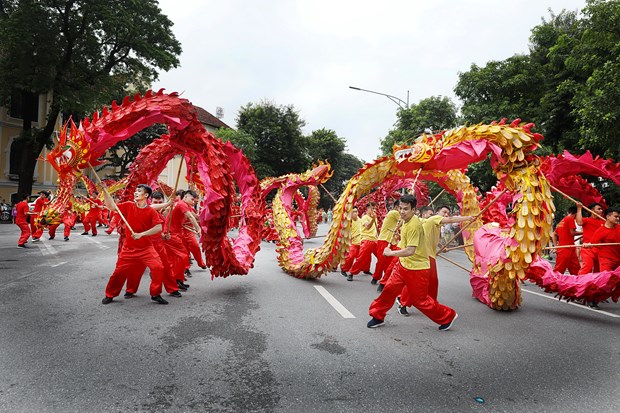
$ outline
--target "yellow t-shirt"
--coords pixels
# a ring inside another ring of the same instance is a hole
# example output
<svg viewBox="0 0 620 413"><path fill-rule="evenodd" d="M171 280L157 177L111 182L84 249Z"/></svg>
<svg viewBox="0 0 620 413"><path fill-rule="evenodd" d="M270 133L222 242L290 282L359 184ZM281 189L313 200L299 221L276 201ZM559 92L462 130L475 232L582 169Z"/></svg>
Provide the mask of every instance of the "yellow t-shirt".
<svg viewBox="0 0 620 413"><path fill-rule="evenodd" d="M429 218L422 221L424 232L428 245L428 251L429 257L436 258L437 246L438 246L441 234L441 222L443 217L439 215L434 215Z"/></svg>
<svg viewBox="0 0 620 413"><path fill-rule="evenodd" d="M428 250L428 243L425 237L423 226L421 220L416 216L415 216L401 226L401 240L398 246L402 249L409 247L416 247L415 253L411 256L399 258L402 266L407 269L414 270L430 269L430 264Z"/></svg>
<svg viewBox="0 0 620 413"><path fill-rule="evenodd" d="M354 221L351 221L351 241L352 245L360 245L361 243L361 221L362 220L358 219Z"/></svg>
<svg viewBox="0 0 620 413"><path fill-rule="evenodd" d="M376 241L377 237L377 233L376 220L375 220L370 228L366 229L364 225L372 221L371 217L365 214L361 219L361 240L367 240Z"/></svg>
<svg viewBox="0 0 620 413"><path fill-rule="evenodd" d="M389 241L391 240L397 225L399 218L400 220L400 215L398 211L394 210L388 212L383 221L381 229L379 235L378 240L385 241Z"/></svg>

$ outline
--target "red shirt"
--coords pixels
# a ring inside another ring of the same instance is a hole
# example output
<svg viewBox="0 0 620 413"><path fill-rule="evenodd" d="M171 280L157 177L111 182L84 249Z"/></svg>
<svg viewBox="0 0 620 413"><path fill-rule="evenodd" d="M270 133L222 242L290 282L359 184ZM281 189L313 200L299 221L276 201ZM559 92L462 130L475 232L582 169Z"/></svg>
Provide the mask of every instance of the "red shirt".
<svg viewBox="0 0 620 413"><path fill-rule="evenodd" d="M598 218L591 217L587 217L582 219L583 223L582 227L583 231L583 243L590 243L593 235L600 227L604 226L605 223L606 222Z"/></svg>
<svg viewBox="0 0 620 413"><path fill-rule="evenodd" d="M605 226L600 227L593 235L590 243L594 244L599 243L620 243L620 226L618 224L613 228L608 228ZM612 261L617 260L620 256L620 246L600 246L595 248L600 258L603 258Z"/></svg>
<svg viewBox="0 0 620 413"><path fill-rule="evenodd" d="M183 224L185 220L185 213L189 211L193 211L193 208L188 204L182 200L175 204L172 214L170 228L170 232L181 235L183 228Z"/></svg>
<svg viewBox="0 0 620 413"><path fill-rule="evenodd" d="M574 235L570 232L576 230L576 225L574 217L570 215L565 216L557 226L555 231L557 235L558 241L558 246L567 245L574 245Z"/></svg>
<svg viewBox="0 0 620 413"><path fill-rule="evenodd" d="M17 204L16 207L17 214L15 220L16 224L23 223L27 223L26 218L28 214L27 214L29 211L29 207L27 201L22 201Z"/></svg>
<svg viewBox="0 0 620 413"><path fill-rule="evenodd" d="M153 209L148 206L144 208L139 208L134 202L130 201L117 204L118 208L124 216L132 229L136 233L144 232L163 222L161 216ZM151 236L147 236L143 237L138 240L133 239L129 232L126 232L126 236L124 240L123 249L144 249L152 246ZM128 231L125 225L125 231Z"/></svg>
<svg viewBox="0 0 620 413"><path fill-rule="evenodd" d="M101 200L97 199L89 198L90 204L90 209L87 214L89 217L98 216L102 208L101 206L103 206L103 202Z"/></svg>
<svg viewBox="0 0 620 413"><path fill-rule="evenodd" d="M34 205L33 210L33 212L38 212L42 211L44 207L48 202L46 199L41 198L37 198Z"/></svg>

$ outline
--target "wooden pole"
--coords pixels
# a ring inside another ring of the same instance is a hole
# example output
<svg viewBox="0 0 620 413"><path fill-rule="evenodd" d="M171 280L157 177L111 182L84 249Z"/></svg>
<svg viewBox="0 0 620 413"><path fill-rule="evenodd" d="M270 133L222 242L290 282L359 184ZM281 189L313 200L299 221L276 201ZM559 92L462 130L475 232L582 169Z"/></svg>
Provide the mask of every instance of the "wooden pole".
<svg viewBox="0 0 620 413"><path fill-rule="evenodd" d="M474 245L472 244L463 244L465 245L461 245L454 247L448 248L442 251L447 252L453 250L459 249L463 249L467 247L471 247Z"/></svg>
<svg viewBox="0 0 620 413"><path fill-rule="evenodd" d="M506 188L493 200L481 211L476 215L472 221L470 221L463 226L442 248L439 252L440 253L444 251L455 238L459 235L466 229L479 217L493 204L503 196L503 194L507 192L508 188Z"/></svg>
<svg viewBox="0 0 620 413"><path fill-rule="evenodd" d="M415 186L422 170L422 168L420 167L415 177L413 184L411 185L411 189L413 193L414 196L415 194Z"/></svg>
<svg viewBox="0 0 620 413"><path fill-rule="evenodd" d="M595 244L591 244L573 245L553 246L542 248L550 250L553 249L574 248L580 248L578 247L585 248L601 246L620 246L620 243L599 243Z"/></svg>
<svg viewBox="0 0 620 413"><path fill-rule="evenodd" d="M435 201L445 192L445 187L437 196L430 201L429 206L432 206Z"/></svg>
<svg viewBox="0 0 620 413"><path fill-rule="evenodd" d="M319 184L331 198L334 202L334 204L337 204L338 201L335 198L325 187L322 183Z"/></svg>
<svg viewBox="0 0 620 413"><path fill-rule="evenodd" d="M91 169L95 175L97 180L99 183L104 192L107 194L111 201L116 211L119 215L130 231L132 235L135 234L135 233L131 227L122 213L118 208L115 201L114 200L107 190L107 188L103 183L100 178L93 166L89 162L88 164Z"/></svg>
<svg viewBox="0 0 620 413"><path fill-rule="evenodd" d="M469 269L454 261L438 253L437 256L453 264L469 273L471 272L471 269Z"/></svg>
<svg viewBox="0 0 620 413"><path fill-rule="evenodd" d="M574 199L568 195L558 189L549 183L549 186L556 192L562 195L568 199L576 204L580 204L580 202ZM606 219L600 215L588 208L584 205L582 203L582 208L584 209L593 215L603 220L604 221L606 221Z"/></svg>

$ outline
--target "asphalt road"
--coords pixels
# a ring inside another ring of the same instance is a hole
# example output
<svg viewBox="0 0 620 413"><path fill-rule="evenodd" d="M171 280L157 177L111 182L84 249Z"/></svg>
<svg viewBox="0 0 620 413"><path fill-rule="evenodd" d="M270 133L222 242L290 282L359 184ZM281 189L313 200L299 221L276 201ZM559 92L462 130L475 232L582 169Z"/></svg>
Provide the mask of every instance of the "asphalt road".
<svg viewBox="0 0 620 413"><path fill-rule="evenodd" d="M368 307L377 294L367 275L348 282L337 271L313 281L295 279L278 269L274 244L263 243L250 274L212 280L208 271L193 267L190 290L181 298L163 296L171 302L165 307L150 301L146 275L136 298L127 301L121 297L105 307L100 302L116 259L117 237L102 234L95 238L73 234L70 241L45 239L28 250L16 249L17 226L0 224L0 412L380 412L619 412L620 404L620 304L601 303L601 312L559 301L530 284L524 285L524 306L513 312L494 312L472 298L467 273L445 261L438 261L440 280L439 300L457 310L460 316L453 330L440 333L432 322L414 310L409 318L400 316L394 307L380 329L366 329ZM321 286L355 317L345 319L319 292ZM449 252L450 258L467 265L467 259L461 252ZM306 241L307 247L318 246L322 238Z"/></svg>

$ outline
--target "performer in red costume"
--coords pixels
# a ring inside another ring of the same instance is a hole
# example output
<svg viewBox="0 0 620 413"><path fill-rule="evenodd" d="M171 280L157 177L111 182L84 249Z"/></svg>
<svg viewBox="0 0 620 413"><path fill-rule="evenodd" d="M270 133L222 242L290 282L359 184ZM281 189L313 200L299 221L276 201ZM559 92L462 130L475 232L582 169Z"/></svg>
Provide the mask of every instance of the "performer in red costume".
<svg viewBox="0 0 620 413"><path fill-rule="evenodd" d="M352 210L352 217L350 225L351 231L351 244L344 261L341 265L341 274L346 277L348 281L353 281L353 277L352 274L347 274L347 273L353 265L354 261L359 254L359 250L361 242L361 222L358 215L358 208L354 207Z"/></svg>
<svg viewBox="0 0 620 413"><path fill-rule="evenodd" d="M574 206L569 208L567 214L560 222L557 226L553 236L553 241L556 246L566 246L575 245L574 240L574 236L582 233L576 231L575 215L578 209ZM576 248L571 247L569 248L561 248L556 250L556 264L553 270L563 274L568 269L570 274L577 275L580 269L580 263L576 252Z"/></svg>
<svg viewBox="0 0 620 413"><path fill-rule="evenodd" d="M381 294L371 304L369 313L372 318L367 324L367 328L375 328L384 324L385 316L394 303L404 286L407 286L413 306L433 321L439 325L439 330L445 331L451 328L458 315L453 309L439 303L429 296L430 265L428 257L428 246L420 219L414 215L417 202L414 196L408 194L402 196L399 202L399 213L404 223L401 230L400 250L393 250L388 247L383 251L384 255L399 257L399 261L395 266L393 273Z"/></svg>
<svg viewBox="0 0 620 413"><path fill-rule="evenodd" d="M116 267L108 282L102 304L108 304L112 302L114 297L119 295L126 280L130 277L135 277L142 274L148 266L151 276L150 293L151 299L159 304L169 304L161 296L164 269L163 264L152 243L151 236L158 234L162 231L162 219L155 209L149 207L147 200L152 195L152 189L147 185L141 184L136 187L134 195L134 202L124 202L116 205L108 193L104 191L104 198L106 206L112 210L121 212L134 232L134 234L126 234L124 242L118 256Z"/></svg>
<svg viewBox="0 0 620 413"><path fill-rule="evenodd" d="M173 276L181 290L186 290L190 286L183 282L185 279L184 274L189 258L189 253L183 242L182 234L184 221L188 219L197 233L200 233L200 228L193 214L193 207L198 201L198 195L192 190L188 190L183 192L181 199L174 204L170 217L166 221L166 225L169 221L169 227L167 231L171 238L165 243L168 255L171 261L173 272Z"/></svg>
<svg viewBox="0 0 620 413"><path fill-rule="evenodd" d="M370 269L373 255L377 256L376 246L377 244L377 231L376 202L369 202L367 205L366 214L361 219L361 243L358 257L350 270L351 275L356 275L363 271L366 275L371 275Z"/></svg>
<svg viewBox="0 0 620 413"><path fill-rule="evenodd" d="M400 213L395 209L388 212L383 220L376 245L377 262L373 274L372 285L376 285L383 278L384 274L394 257L388 257L383 255L383 250L389 246L393 249L397 247L391 243L400 221ZM381 291L385 287L385 282L383 282L378 286L378 291Z"/></svg>
<svg viewBox="0 0 620 413"><path fill-rule="evenodd" d="M49 202L49 197L50 193L46 191L38 192L39 196L36 200L33 210L30 214L31 216L30 220L30 224L33 242L38 242L43 233L43 227L38 227L35 222L37 217Z"/></svg>
<svg viewBox="0 0 620 413"><path fill-rule="evenodd" d="M94 191L91 196L87 200L90 205L90 209L86 215L84 225L85 231L80 235L88 235L89 231L88 226L92 231L92 236L98 236L97 227L97 222L103 209L103 202L97 198L99 192Z"/></svg>
<svg viewBox="0 0 620 413"><path fill-rule="evenodd" d="M614 208L608 208L605 212L605 216L606 220L603 226L596 230L592 236L590 244L607 243L616 243L620 244L620 228L618 225L620 217L619 209ZM609 246L600 246L596 247L596 254L598 254L600 271L612 271L620 266L620 245L611 245Z"/></svg>
<svg viewBox="0 0 620 413"><path fill-rule="evenodd" d="M584 217L582 212L583 206L580 202L577 205L577 212L575 218L576 224L582 226L583 231L582 243L585 244L591 243L592 236L597 230L605 224L605 221L595 216L589 217ZM581 258L582 260L581 267L578 273L580 275L599 271L599 267L598 258L593 248L581 248ZM588 206L589 209L602 216L603 210L601 204L595 203Z"/></svg>
<svg viewBox="0 0 620 413"><path fill-rule="evenodd" d="M18 248L29 248L24 244L26 244L31 234L30 226L28 225L27 218L29 210L28 201L29 196L26 194L21 194L20 198L19 196L20 202L16 206L16 211L15 224L20 228L21 232L20 237L18 241Z"/></svg>

